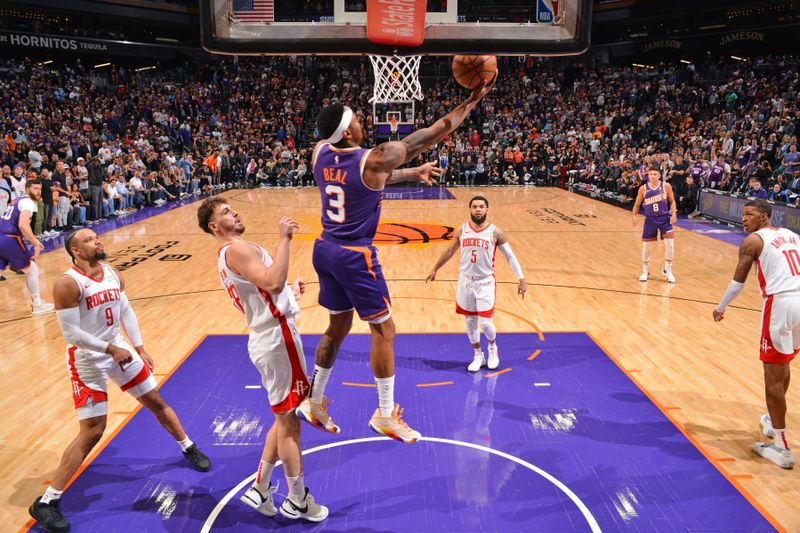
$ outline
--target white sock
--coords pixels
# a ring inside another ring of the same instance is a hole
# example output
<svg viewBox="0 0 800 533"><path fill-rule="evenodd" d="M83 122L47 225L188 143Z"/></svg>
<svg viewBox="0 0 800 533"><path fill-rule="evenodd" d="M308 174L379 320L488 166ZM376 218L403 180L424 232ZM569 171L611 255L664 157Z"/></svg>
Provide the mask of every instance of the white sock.
<svg viewBox="0 0 800 533"><path fill-rule="evenodd" d="M305 498L305 487L303 473L295 477L286 476L289 490L289 496L295 503L300 504Z"/></svg>
<svg viewBox="0 0 800 533"><path fill-rule="evenodd" d="M33 304L35 306L41 305L39 278L39 271L38 267L34 261L31 261L29 268L26 271L26 277L25 282Z"/></svg>
<svg viewBox="0 0 800 533"><path fill-rule="evenodd" d="M375 378L377 385L379 400L379 408L382 416L386 417L391 416L391 414L394 409L394 385L395 375L387 378Z"/></svg>
<svg viewBox="0 0 800 533"><path fill-rule="evenodd" d="M787 433L787 429L777 429L773 428L774 436L774 440L776 447L782 450L784 449L788 450L790 449L788 443L786 433Z"/></svg>
<svg viewBox="0 0 800 533"><path fill-rule="evenodd" d="M271 475L275 466L275 464L270 463L261 459L254 486L263 496L269 490Z"/></svg>
<svg viewBox="0 0 800 533"><path fill-rule="evenodd" d="M179 445L184 452L194 444L192 440L187 435L185 439L181 441L177 441Z"/></svg>
<svg viewBox="0 0 800 533"><path fill-rule="evenodd" d="M317 404L322 403L326 386L331 373L332 369L328 368L328 369L315 365L312 383L311 400Z"/></svg>
<svg viewBox="0 0 800 533"><path fill-rule="evenodd" d="M476 356L483 355L482 349L479 345L479 347L474 348L474 352Z"/></svg>
<svg viewBox="0 0 800 533"><path fill-rule="evenodd" d="M64 491L54 489L52 486L48 486L40 501L42 503L48 503L55 499L59 499Z"/></svg>

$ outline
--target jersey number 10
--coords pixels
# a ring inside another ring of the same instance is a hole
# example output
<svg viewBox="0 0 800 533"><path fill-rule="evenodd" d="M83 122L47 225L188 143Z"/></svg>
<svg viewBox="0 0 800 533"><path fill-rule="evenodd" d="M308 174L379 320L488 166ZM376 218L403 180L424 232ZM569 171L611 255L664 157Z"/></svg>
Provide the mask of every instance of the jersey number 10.
<svg viewBox="0 0 800 533"><path fill-rule="evenodd" d="M790 272L794 277L800 275L800 253L794 249L789 250L784 250L782 253L786 259L789 266Z"/></svg>

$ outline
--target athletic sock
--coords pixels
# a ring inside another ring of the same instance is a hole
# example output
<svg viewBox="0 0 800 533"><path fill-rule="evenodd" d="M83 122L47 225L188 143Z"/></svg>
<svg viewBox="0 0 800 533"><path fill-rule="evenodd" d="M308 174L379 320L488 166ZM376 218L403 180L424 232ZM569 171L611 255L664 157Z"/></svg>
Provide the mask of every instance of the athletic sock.
<svg viewBox="0 0 800 533"><path fill-rule="evenodd" d="M286 475L289 491L289 497L297 504L301 503L305 497L305 492L304 477L302 473L298 476L292 477Z"/></svg>
<svg viewBox="0 0 800 533"><path fill-rule="evenodd" d="M45 492L39 501L46 504L53 500L61 498L63 491L54 489L52 486L48 486Z"/></svg>
<svg viewBox="0 0 800 533"><path fill-rule="evenodd" d="M777 429L773 428L774 436L774 440L776 447L782 450L784 449L788 450L790 449L788 444L787 437L786 432L787 434L787 429Z"/></svg>
<svg viewBox="0 0 800 533"><path fill-rule="evenodd" d="M270 463L261 459L254 486L262 495L266 494L269 489L271 483L270 480L275 464Z"/></svg>
<svg viewBox="0 0 800 533"><path fill-rule="evenodd" d="M192 440L187 435L185 439L181 441L177 441L178 444L184 452L194 444Z"/></svg>
<svg viewBox="0 0 800 533"><path fill-rule="evenodd" d="M325 368L315 365L312 381L311 401L318 404L322 403L326 386L332 370L333 369Z"/></svg>
<svg viewBox="0 0 800 533"><path fill-rule="evenodd" d="M389 417L394 409L394 385L395 375L387 378L375 378L377 385L379 400L379 407L381 416Z"/></svg>

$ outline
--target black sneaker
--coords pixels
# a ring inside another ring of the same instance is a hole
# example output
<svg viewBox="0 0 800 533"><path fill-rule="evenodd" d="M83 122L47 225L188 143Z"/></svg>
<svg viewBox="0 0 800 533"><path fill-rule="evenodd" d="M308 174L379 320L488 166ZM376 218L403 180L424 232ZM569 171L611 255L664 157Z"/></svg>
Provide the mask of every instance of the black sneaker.
<svg viewBox="0 0 800 533"><path fill-rule="evenodd" d="M209 458L197 448L196 444L193 444L183 452L183 455L190 461L195 469L202 472L206 472L210 470L211 464Z"/></svg>
<svg viewBox="0 0 800 533"><path fill-rule="evenodd" d="M2 275L0 275L0 281L6 281L6 278Z"/></svg>
<svg viewBox="0 0 800 533"><path fill-rule="evenodd" d="M70 528L69 522L64 518L60 509L60 498L51 500L49 503L41 503L41 497L37 497L33 504L28 509L30 516L33 517L40 526L47 531L60 533L67 532Z"/></svg>

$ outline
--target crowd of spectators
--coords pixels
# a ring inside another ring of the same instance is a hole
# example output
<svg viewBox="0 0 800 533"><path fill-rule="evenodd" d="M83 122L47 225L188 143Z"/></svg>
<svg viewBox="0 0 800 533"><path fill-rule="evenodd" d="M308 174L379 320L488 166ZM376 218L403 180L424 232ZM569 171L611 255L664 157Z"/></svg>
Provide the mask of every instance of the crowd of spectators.
<svg viewBox="0 0 800 533"><path fill-rule="evenodd" d="M5 59L0 65L0 169L0 209L24 189L24 179L41 179L44 203L38 217L43 235L54 235L61 229L125 214L140 207L237 186L311 186L310 161L316 114L324 104L338 100L354 108L365 126L368 144L374 142L377 127L367 102L372 92L372 73L365 58L270 57L219 61L178 66L137 73L121 67L90 69L81 65L39 65L29 60ZM641 166L658 165L672 184L684 212L691 212L700 186L794 202L800 196L800 155L796 150L799 82L796 56L774 56L745 61L719 59L700 64L661 64L650 68L583 64L574 59L499 58L501 77L492 92L460 128L419 158L439 160L447 185L555 185L570 186L628 203L641 183ZM452 79L446 59L432 59L423 79L425 97L410 120L416 128L428 126L468 96Z"/></svg>

